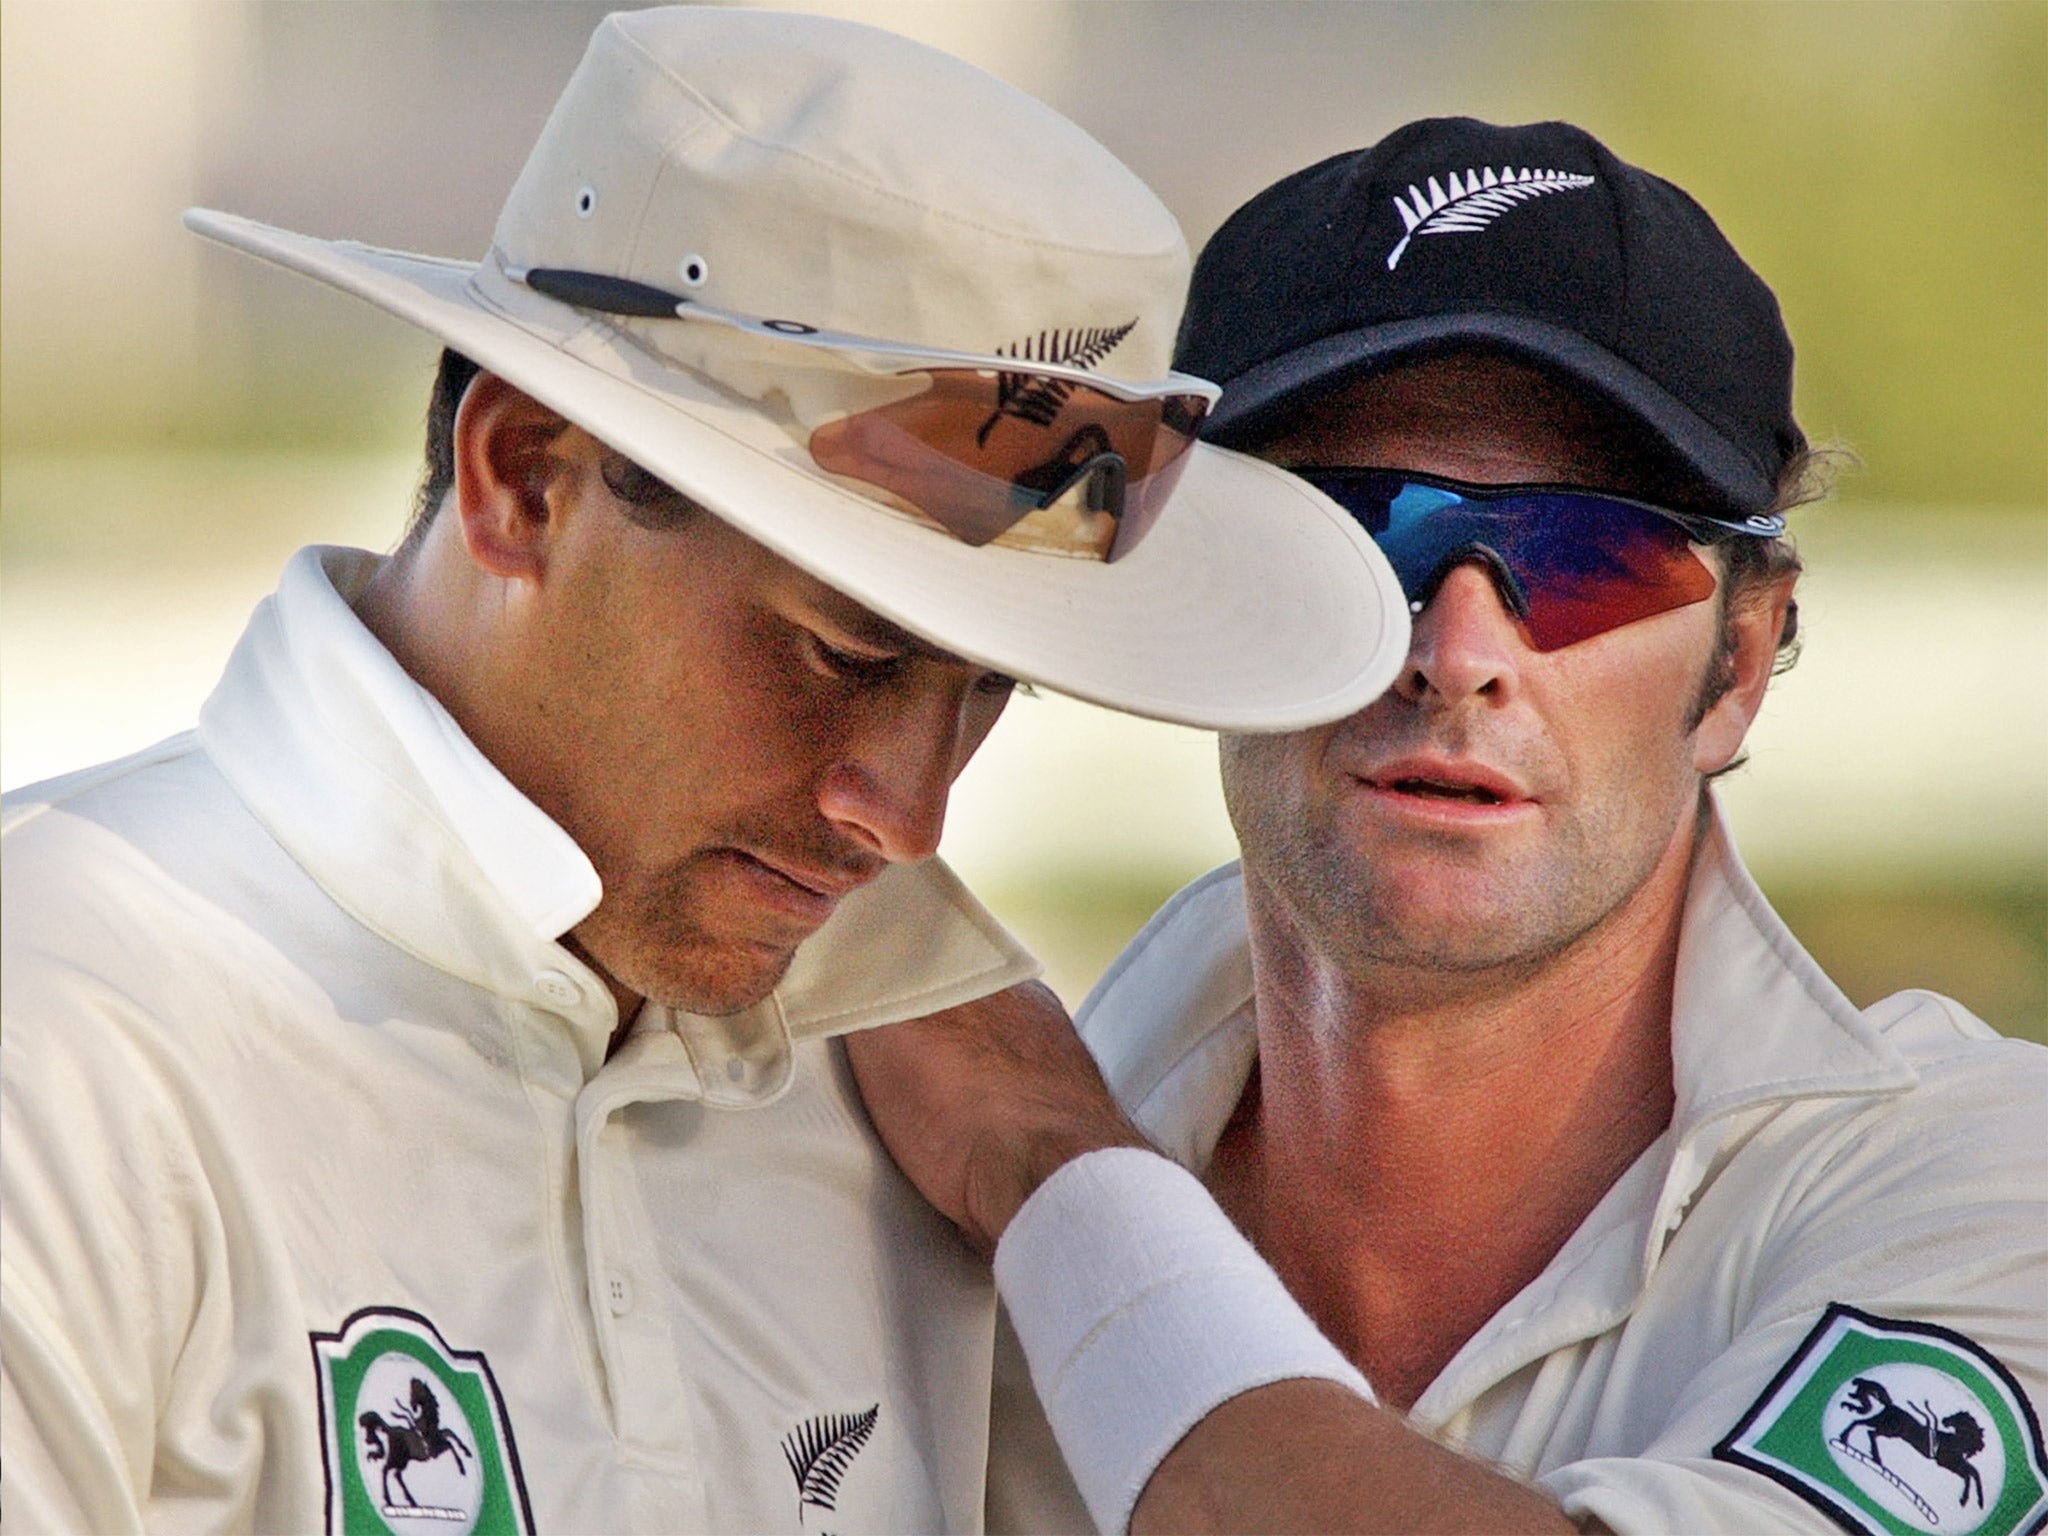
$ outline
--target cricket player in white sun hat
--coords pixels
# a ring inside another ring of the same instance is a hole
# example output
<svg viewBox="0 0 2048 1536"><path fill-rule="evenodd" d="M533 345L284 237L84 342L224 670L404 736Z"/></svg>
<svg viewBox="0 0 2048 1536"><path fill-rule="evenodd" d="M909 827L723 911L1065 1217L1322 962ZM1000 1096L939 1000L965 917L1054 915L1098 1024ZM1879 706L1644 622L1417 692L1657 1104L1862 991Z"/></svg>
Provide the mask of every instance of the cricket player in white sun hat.
<svg viewBox="0 0 2048 1536"><path fill-rule="evenodd" d="M192 734L9 798L5 816L4 1439L10 1529L307 1531L972 1530L981 1522L995 1300L988 1272L894 1169L864 1118L833 1037L971 999L1032 975L1035 965L934 858L948 790L1021 679L1123 710L1236 732L1296 729L1358 710L1390 680L1407 645L1407 612L1388 568L1349 515L1282 471L1195 441L1214 389L1169 367L1189 260L1173 218L1114 158L1050 110L951 58L875 30L816 17L673 7L602 23L476 263L396 253L194 212L196 232L369 301L443 341L420 513L395 555L304 550L254 617Z"/></svg>

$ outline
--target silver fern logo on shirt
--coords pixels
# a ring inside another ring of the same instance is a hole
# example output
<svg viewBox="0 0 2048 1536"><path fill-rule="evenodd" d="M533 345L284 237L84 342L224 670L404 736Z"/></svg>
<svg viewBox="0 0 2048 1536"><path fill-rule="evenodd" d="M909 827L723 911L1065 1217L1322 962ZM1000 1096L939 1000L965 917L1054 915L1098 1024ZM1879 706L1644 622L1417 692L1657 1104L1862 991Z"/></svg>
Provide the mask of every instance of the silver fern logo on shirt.
<svg viewBox="0 0 2048 1536"><path fill-rule="evenodd" d="M804 1421L783 1440L781 1447L797 1487L799 1524L803 1528L808 1511L817 1510L829 1515L835 1513L841 1484L853 1462L871 1438L879 1418L879 1403L860 1411L819 1415Z"/></svg>
<svg viewBox="0 0 2048 1536"><path fill-rule="evenodd" d="M1426 187L1409 186L1406 196L1395 194L1394 201L1406 231L1387 257L1387 268L1393 271L1414 237L1481 233L1504 215L1527 202L1554 193L1584 190L1597 184L1594 175L1546 169L1482 168L1449 172L1442 183L1435 175L1427 178Z"/></svg>

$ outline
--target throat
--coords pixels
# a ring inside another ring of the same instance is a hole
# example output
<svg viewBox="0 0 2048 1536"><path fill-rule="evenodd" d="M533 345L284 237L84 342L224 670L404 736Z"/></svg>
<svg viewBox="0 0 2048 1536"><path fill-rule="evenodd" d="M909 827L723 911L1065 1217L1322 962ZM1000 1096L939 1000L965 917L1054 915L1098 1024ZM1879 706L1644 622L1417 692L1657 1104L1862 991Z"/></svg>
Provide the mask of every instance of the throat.
<svg viewBox="0 0 2048 1536"><path fill-rule="evenodd" d="M1410 1408L1464 1345L1543 1271L1613 1185L1669 1123L1672 1104L1667 1043L1659 1059L1574 1073L1553 1056L1513 1063L1495 1059L1456 1084L1431 1071L1312 1080L1281 1052L1271 1061L1262 1029L1261 1061L1223 1134L1206 1176L1213 1193L1320 1326L1394 1408Z"/></svg>
<svg viewBox="0 0 2048 1536"><path fill-rule="evenodd" d="M575 932L563 936L561 943L587 965L603 981L615 1004L618 1022L607 1044L605 1059L610 1060L618 1051L629 1036L645 999L622 983L594 958Z"/></svg>

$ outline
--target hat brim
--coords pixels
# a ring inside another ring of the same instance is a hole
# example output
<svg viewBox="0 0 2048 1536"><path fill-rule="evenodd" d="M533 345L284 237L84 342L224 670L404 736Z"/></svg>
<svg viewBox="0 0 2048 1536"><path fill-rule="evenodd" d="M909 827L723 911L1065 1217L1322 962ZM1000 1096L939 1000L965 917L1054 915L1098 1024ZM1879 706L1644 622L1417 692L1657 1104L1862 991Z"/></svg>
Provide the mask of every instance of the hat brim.
<svg viewBox="0 0 2048 1536"><path fill-rule="evenodd" d="M1390 566L1346 512L1293 476L1214 445L1198 444L1166 510L1141 546L1113 564L992 546L972 547L893 512L822 476L796 442L759 410L619 339L608 325L559 306L559 328L496 308L477 290L472 264L308 237L211 210L189 210L184 222L197 233L348 292L419 326L630 457L784 558L913 633L976 663L1114 710L1232 733L1286 731L1345 717L1378 696L1394 678L1408 649L1408 611Z"/></svg>
<svg viewBox="0 0 2048 1536"><path fill-rule="evenodd" d="M1494 314L1443 314L1395 322L1330 335L1260 363L1224 385L1224 394L1205 422L1204 437L1220 445L1247 444L1268 436L1291 406L1387 367L1461 346L1491 347L1557 372L1595 392L1642 423L1732 509L1752 513L1775 502L1776 482L1707 421L1626 361L1574 332L1534 319Z"/></svg>

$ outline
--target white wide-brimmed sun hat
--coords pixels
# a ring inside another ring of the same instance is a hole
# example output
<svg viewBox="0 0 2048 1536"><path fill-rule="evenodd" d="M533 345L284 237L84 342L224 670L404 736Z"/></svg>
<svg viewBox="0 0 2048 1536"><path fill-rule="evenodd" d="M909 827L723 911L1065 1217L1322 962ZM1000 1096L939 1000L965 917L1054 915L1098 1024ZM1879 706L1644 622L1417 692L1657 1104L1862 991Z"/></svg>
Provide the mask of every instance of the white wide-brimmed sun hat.
<svg viewBox="0 0 2048 1536"><path fill-rule="evenodd" d="M1407 609L1386 562L1346 513L1289 474L1186 437L1212 390L1168 367L1190 261L1179 226L1146 187L1099 144L1047 107L961 61L889 33L831 18L702 6L619 13L602 22L515 185L480 264L298 235L221 212L188 212L194 231L356 295L413 323L568 418L785 558L917 635L975 662L1120 711L1233 732L1291 729L1348 715L1389 684L1407 648ZM1062 494L986 543L955 535L945 485L1018 495L1010 479ZM979 443L1045 431L1045 465L1013 446L1005 480L964 474L922 439ZM935 416L941 383L970 397Z"/></svg>

